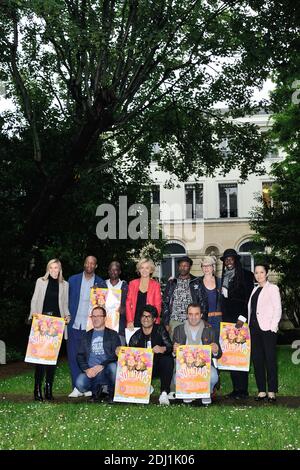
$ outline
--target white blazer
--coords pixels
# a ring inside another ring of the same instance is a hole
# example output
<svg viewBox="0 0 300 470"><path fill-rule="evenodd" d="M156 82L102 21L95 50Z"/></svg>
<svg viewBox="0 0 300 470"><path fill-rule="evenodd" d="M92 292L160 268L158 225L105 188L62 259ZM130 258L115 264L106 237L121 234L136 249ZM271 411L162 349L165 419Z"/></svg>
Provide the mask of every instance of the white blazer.
<svg viewBox="0 0 300 470"><path fill-rule="evenodd" d="M268 331L270 330L276 333L278 330L278 325L281 318L282 312L281 298L278 286L267 281L267 282L261 291L258 298L257 307L257 317L260 328L264 331ZM248 324L250 324L251 312L251 300L254 293L255 293L259 286L256 286L253 290L250 297L248 304Z"/></svg>

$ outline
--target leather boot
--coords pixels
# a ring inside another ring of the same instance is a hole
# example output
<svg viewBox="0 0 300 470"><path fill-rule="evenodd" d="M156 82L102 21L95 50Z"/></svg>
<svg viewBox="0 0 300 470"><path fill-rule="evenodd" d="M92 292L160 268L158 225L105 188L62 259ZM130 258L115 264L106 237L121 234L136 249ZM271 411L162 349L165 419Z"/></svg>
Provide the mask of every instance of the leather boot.
<svg viewBox="0 0 300 470"><path fill-rule="evenodd" d="M35 382L34 391L34 400L37 401L43 401L42 388L41 383Z"/></svg>
<svg viewBox="0 0 300 470"><path fill-rule="evenodd" d="M52 393L52 383L46 382L45 387L45 399L51 401L54 399Z"/></svg>
<svg viewBox="0 0 300 470"><path fill-rule="evenodd" d="M40 366L36 366L35 372L34 395L34 400L37 401L43 401L42 388L42 383L44 375L44 371L42 367Z"/></svg>

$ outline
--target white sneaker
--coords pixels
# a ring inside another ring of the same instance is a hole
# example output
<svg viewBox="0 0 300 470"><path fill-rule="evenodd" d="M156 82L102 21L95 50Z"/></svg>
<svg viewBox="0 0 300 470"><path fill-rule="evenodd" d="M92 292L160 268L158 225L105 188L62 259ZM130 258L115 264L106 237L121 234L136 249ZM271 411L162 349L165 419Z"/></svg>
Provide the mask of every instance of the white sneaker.
<svg viewBox="0 0 300 470"><path fill-rule="evenodd" d="M184 399L183 402L187 404L188 404L194 401L193 399Z"/></svg>
<svg viewBox="0 0 300 470"><path fill-rule="evenodd" d="M75 386L73 390L68 396L70 398L77 398L83 396L84 394L79 391Z"/></svg>
<svg viewBox="0 0 300 470"><path fill-rule="evenodd" d="M171 400L175 400L176 399L176 395L175 392L171 391L168 395L168 399Z"/></svg>
<svg viewBox="0 0 300 470"><path fill-rule="evenodd" d="M86 391L88 392L84 392L84 396L87 397L91 397L92 395L92 391Z"/></svg>
<svg viewBox="0 0 300 470"><path fill-rule="evenodd" d="M212 402L211 398L202 398L202 404L208 406L206 405L210 405Z"/></svg>
<svg viewBox="0 0 300 470"><path fill-rule="evenodd" d="M159 399L159 404L162 405L168 405L170 404L169 400L168 395L165 391L163 391L160 396Z"/></svg>
<svg viewBox="0 0 300 470"><path fill-rule="evenodd" d="M150 389L150 393L151 395L154 391L154 388L151 384Z"/></svg>

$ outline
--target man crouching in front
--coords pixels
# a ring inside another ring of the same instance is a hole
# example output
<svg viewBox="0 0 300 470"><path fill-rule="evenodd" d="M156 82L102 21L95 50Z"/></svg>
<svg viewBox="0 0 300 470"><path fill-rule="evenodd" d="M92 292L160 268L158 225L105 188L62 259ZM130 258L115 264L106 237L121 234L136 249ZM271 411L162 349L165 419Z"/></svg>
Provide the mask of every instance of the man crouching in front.
<svg viewBox="0 0 300 470"><path fill-rule="evenodd" d="M214 387L218 381L218 374L213 362L213 358L218 359L222 356L222 352L216 332L209 324L202 319L202 314L200 305L192 303L187 306L187 319L183 324L176 327L174 331L173 339L174 343L173 347L173 351L176 356L176 349L181 345L210 345L212 352L211 375L210 388L212 394L212 392ZM201 403L208 406L212 402L211 398L203 398ZM193 401L192 399L183 401L186 403Z"/></svg>
<svg viewBox="0 0 300 470"><path fill-rule="evenodd" d="M78 377L76 381L76 388L82 393L92 390L92 401L99 401L101 397L103 384L108 386L108 403L113 403L113 399L117 367L117 362L116 349L121 343L118 333L110 329L105 327L106 312L103 307L97 306L92 309L91 316L93 329L85 333L82 339L77 356L77 362L82 372Z"/></svg>

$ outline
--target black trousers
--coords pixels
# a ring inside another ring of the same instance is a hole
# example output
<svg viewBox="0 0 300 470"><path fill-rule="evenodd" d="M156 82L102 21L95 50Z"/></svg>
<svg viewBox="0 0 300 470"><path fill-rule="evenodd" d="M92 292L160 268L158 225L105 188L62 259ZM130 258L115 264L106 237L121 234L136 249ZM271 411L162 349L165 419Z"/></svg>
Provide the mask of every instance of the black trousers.
<svg viewBox="0 0 300 470"><path fill-rule="evenodd" d="M172 355L154 354L153 370L152 377L160 377L161 387L161 393L164 391L168 393L170 392L170 388L172 377L173 377L174 359Z"/></svg>
<svg viewBox="0 0 300 470"><path fill-rule="evenodd" d="M46 376L46 383L48 383L53 384L55 372L56 370L56 365L36 365L35 370L35 383L38 384L42 384L45 374Z"/></svg>
<svg viewBox="0 0 300 470"><path fill-rule="evenodd" d="M268 391L276 393L278 390L278 384L277 365L276 354L277 334L271 331L263 331L257 325L256 327L250 328L251 338L251 354L254 367L254 370L257 387L259 392L266 392L268 387Z"/></svg>
<svg viewBox="0 0 300 470"><path fill-rule="evenodd" d="M231 371L230 373L234 391L237 392L248 395L248 372L242 371Z"/></svg>

